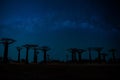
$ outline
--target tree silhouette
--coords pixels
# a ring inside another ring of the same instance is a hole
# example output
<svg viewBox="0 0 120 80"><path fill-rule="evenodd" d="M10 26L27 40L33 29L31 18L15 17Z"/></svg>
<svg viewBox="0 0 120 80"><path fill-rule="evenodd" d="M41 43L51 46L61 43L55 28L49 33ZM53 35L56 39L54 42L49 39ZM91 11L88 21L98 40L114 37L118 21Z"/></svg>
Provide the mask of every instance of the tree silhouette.
<svg viewBox="0 0 120 80"><path fill-rule="evenodd" d="M90 65L92 62L92 58L91 54L92 48L88 48L89 55L89 59Z"/></svg>
<svg viewBox="0 0 120 80"><path fill-rule="evenodd" d="M27 44L22 46L26 48L26 64L30 63L28 61L28 57L29 49L34 47L38 47L38 45L31 44Z"/></svg>
<svg viewBox="0 0 120 80"><path fill-rule="evenodd" d="M37 63L37 55L40 53L37 51L35 52L34 53L34 63Z"/></svg>
<svg viewBox="0 0 120 80"><path fill-rule="evenodd" d="M69 51L71 54L72 52L72 62L74 63L76 60L76 56L77 48L70 48L66 50Z"/></svg>
<svg viewBox="0 0 120 80"><path fill-rule="evenodd" d="M0 44L1 42L4 46L4 50L3 63L8 63L8 46L13 43L15 42L15 40L7 38L3 38L1 39L0 40Z"/></svg>
<svg viewBox="0 0 120 80"><path fill-rule="evenodd" d="M113 48L108 51L112 53L112 57L113 63L116 63L116 60L115 55L116 49Z"/></svg>
<svg viewBox="0 0 120 80"><path fill-rule="evenodd" d="M101 63L101 52L103 48L101 47L97 47L92 49L94 49L94 50L98 52L98 63Z"/></svg>
<svg viewBox="0 0 120 80"><path fill-rule="evenodd" d="M101 53L101 55L103 58L103 62L106 63L106 58L107 54L105 53Z"/></svg>
<svg viewBox="0 0 120 80"><path fill-rule="evenodd" d="M50 62L50 55L47 54L47 61Z"/></svg>
<svg viewBox="0 0 120 80"><path fill-rule="evenodd" d="M81 58L82 54L82 53L86 51L87 50L81 49L77 49L79 60L80 64L82 60Z"/></svg>
<svg viewBox="0 0 120 80"><path fill-rule="evenodd" d="M34 47L33 46L34 54L34 63L37 63L37 56L39 52L38 51L38 46Z"/></svg>
<svg viewBox="0 0 120 80"><path fill-rule="evenodd" d="M20 63L20 52L22 48L23 47L16 47L18 52L18 63Z"/></svg>
<svg viewBox="0 0 120 80"><path fill-rule="evenodd" d="M67 53L66 55L66 62L68 62L68 57L69 57Z"/></svg>
<svg viewBox="0 0 120 80"><path fill-rule="evenodd" d="M46 63L47 51L51 50L50 49L49 47L45 46L41 47L40 50L42 50L44 54L44 63Z"/></svg>

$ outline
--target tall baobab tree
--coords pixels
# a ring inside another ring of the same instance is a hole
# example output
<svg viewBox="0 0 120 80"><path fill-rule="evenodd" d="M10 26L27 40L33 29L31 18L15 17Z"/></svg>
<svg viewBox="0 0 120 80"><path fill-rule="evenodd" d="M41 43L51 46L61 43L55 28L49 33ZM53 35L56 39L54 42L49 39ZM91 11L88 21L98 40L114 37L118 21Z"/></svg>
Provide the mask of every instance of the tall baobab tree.
<svg viewBox="0 0 120 80"><path fill-rule="evenodd" d="M101 53L102 59L103 57L103 62L106 63L106 58L107 54L105 53Z"/></svg>
<svg viewBox="0 0 120 80"><path fill-rule="evenodd" d="M31 44L27 44L22 46L26 48L26 64L30 63L28 61L28 57L29 49L34 47L38 47L38 45Z"/></svg>
<svg viewBox="0 0 120 80"><path fill-rule="evenodd" d="M34 46L36 47L33 47L34 53L34 63L37 63L37 56L39 52L37 51L39 50L38 46Z"/></svg>
<svg viewBox="0 0 120 80"><path fill-rule="evenodd" d="M68 57L69 57L67 53L66 55L66 62L68 62Z"/></svg>
<svg viewBox="0 0 120 80"><path fill-rule="evenodd" d="M112 53L112 59L115 64L116 62L115 54L116 50L116 49L113 48L108 51Z"/></svg>
<svg viewBox="0 0 120 80"><path fill-rule="evenodd" d="M81 54L87 50L81 49L77 49L79 60L80 63L82 61L81 57L82 58L81 56L83 55Z"/></svg>
<svg viewBox="0 0 120 80"><path fill-rule="evenodd" d="M48 62L47 61L46 56L47 58L47 51L51 50L50 49L49 47L45 46L41 47L40 50L42 50L44 54L44 63Z"/></svg>
<svg viewBox="0 0 120 80"><path fill-rule="evenodd" d="M16 47L18 52L18 63L20 63L20 54L22 47Z"/></svg>
<svg viewBox="0 0 120 80"><path fill-rule="evenodd" d="M92 58L91 54L92 48L88 48L89 55L89 59L90 65L92 62Z"/></svg>
<svg viewBox="0 0 120 80"><path fill-rule="evenodd" d="M104 49L101 47L96 48L98 47L94 48L93 49L98 52L98 63L101 63L101 51Z"/></svg>
<svg viewBox="0 0 120 80"><path fill-rule="evenodd" d="M47 54L47 61L50 62L50 55Z"/></svg>
<svg viewBox="0 0 120 80"><path fill-rule="evenodd" d="M66 50L69 51L71 54L72 52L72 62L75 62L76 60L76 56L77 48L71 48Z"/></svg>
<svg viewBox="0 0 120 80"><path fill-rule="evenodd" d="M37 63L37 55L40 53L37 51L35 52L34 53L34 63L38 64Z"/></svg>
<svg viewBox="0 0 120 80"><path fill-rule="evenodd" d="M0 44L1 42L4 46L4 50L3 63L8 63L8 46L13 43L15 42L15 40L7 38L3 38L1 39L0 40Z"/></svg>

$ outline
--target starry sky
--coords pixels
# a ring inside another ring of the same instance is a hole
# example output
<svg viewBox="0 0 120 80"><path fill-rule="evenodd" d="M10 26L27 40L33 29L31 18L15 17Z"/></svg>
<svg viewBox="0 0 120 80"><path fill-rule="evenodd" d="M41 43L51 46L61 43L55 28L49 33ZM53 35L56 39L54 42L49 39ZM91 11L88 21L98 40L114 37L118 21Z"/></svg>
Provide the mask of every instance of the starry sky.
<svg viewBox="0 0 120 80"><path fill-rule="evenodd" d="M71 55L65 50L72 47L86 49L89 47L104 47L104 52L108 53L107 50L111 48L115 48L118 50L116 55L118 59L119 57L120 59L120 47L119 49L120 41L120 11L119 6L120 8L120 3L116 0L0 0L0 38L11 38L16 40L16 42L15 43L10 45L9 50L9 57L15 60L17 60L17 51L15 47L17 46L21 46L25 44L37 44L40 46L48 46L52 49L47 53L51 56L51 59L54 59L65 60L65 55L67 54ZM31 61L33 61L33 50L30 50L29 59ZM43 54L41 51L38 56L38 60L41 61L43 58ZM3 45L0 44L0 56L3 56ZM25 58L25 50L24 48L21 52L21 58ZM88 54L86 53L82 55L82 57L87 59L88 58ZM96 53L92 53L92 58L94 58L98 55Z"/></svg>

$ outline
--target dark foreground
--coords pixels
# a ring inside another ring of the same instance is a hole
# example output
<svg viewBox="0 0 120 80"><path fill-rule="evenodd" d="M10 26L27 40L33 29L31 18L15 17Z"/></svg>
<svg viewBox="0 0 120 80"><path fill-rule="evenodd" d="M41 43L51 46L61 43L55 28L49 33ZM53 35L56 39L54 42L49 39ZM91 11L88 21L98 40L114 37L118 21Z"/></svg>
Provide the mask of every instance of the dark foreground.
<svg viewBox="0 0 120 80"><path fill-rule="evenodd" d="M119 80L120 78L120 65L109 65L111 64L107 65L108 64L101 65L96 64L92 65L86 64L80 65L76 64L72 65L74 64L48 64L50 65L46 64L47 65L43 64L37 64L39 65L31 64L26 65L24 64L0 64L0 80L87 80L85 79L94 80Z"/></svg>

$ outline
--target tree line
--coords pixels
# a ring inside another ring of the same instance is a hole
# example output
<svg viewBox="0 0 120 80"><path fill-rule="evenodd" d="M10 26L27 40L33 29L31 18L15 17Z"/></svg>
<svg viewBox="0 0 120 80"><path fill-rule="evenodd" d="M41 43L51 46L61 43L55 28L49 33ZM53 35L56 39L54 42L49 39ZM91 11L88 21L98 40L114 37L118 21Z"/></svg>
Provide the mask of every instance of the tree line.
<svg viewBox="0 0 120 80"><path fill-rule="evenodd" d="M66 57L67 61L65 62L77 63L81 63L83 62L82 58L82 54L86 52L88 52L89 56L89 63L92 64L93 62L91 53L93 52L91 51L96 51L98 54L97 59L97 63L100 64L104 62L104 63L108 63L106 61L106 56L108 56L108 54L102 52L102 50L105 48L101 47L93 47L85 49L71 48L65 50L68 51L70 54L71 52L71 59L69 62L67 58L69 57L68 56L67 54ZM44 58L43 63L47 63L48 62L47 59L47 55L48 57L50 56L46 54L48 53L47 52L52 49L47 46L38 47L40 46L36 44L26 44L21 46L16 47L16 48L18 52L18 58L17 63L21 63L20 55L21 53L21 51L24 47L26 50L26 54L25 63L28 64L29 62L28 60L29 50L32 49L34 50L34 59L33 59L36 64L38 63L37 58L37 56L39 52L40 49L43 53L44 54L43 57ZM7 64L9 62L8 59L8 51L9 45L15 42L17 42L13 39L5 38L1 38L0 40L0 44L3 44L4 48L4 53L2 62L5 64ZM108 52L110 52L112 55L112 63L115 64L116 62L116 56L115 58L116 49L112 48L113 49L109 49ZM78 55L78 61L76 57L76 56Z"/></svg>

